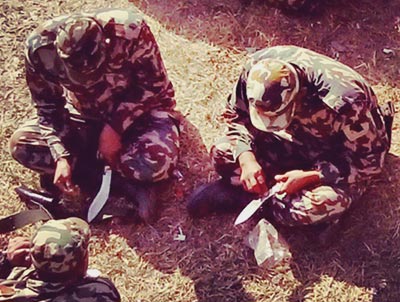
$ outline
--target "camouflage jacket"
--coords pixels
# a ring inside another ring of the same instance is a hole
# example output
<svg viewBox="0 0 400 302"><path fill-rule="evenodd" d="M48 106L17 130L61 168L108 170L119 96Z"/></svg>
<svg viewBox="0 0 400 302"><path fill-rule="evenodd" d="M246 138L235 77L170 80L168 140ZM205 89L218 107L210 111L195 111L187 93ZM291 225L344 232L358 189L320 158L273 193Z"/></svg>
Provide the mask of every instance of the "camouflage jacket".
<svg viewBox="0 0 400 302"><path fill-rule="evenodd" d="M142 114L154 110L172 111L175 106L173 86L169 80L162 60L158 46L149 28L141 16L128 10L110 9L104 9L82 15L93 18L101 25L106 36L107 50L106 60L102 69L103 75L94 81L83 82L76 82L69 78L58 56L55 46L55 41L57 29L68 20L68 16L62 16L48 21L38 28L26 40L26 78L38 116L42 133L49 145L54 159L71 155L63 144L61 139L68 131L67 118L69 114L65 105L72 105L81 115L107 123L116 131L121 134Z"/></svg>
<svg viewBox="0 0 400 302"><path fill-rule="evenodd" d="M19 267L15 267L6 280L0 280L0 301L27 302L76 302L95 302L99 301L110 302L120 302L120 295L112 282L104 278L99 278L85 277L72 284L49 282L42 281L37 278L33 267L29 268Z"/></svg>
<svg viewBox="0 0 400 302"><path fill-rule="evenodd" d="M295 145L297 150L310 160L310 165L313 169L321 171L323 184L350 184L367 180L381 171L385 155L389 148L388 138L384 127L382 115L379 109L376 96L371 88L359 74L347 66L330 58L306 49L293 46L277 46L258 51L249 57L228 101L227 106L223 115L228 125L228 130L227 134L233 143L233 153L235 160L242 152L252 150L256 147L255 142L260 141L265 134L252 126L249 116L249 105L246 96L246 79L251 67L259 61L268 58L274 58L290 63L295 68L300 80L300 87L305 93L296 109L293 120L283 133L274 133L285 139L291 140Z"/></svg>

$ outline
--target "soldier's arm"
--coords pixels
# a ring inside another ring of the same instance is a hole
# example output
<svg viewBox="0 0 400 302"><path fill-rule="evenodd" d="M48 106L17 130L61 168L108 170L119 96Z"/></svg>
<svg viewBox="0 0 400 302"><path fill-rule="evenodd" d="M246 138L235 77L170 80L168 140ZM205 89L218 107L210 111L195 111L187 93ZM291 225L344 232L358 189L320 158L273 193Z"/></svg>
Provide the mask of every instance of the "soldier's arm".
<svg viewBox="0 0 400 302"><path fill-rule="evenodd" d="M61 139L67 131L66 121L68 113L64 106L66 101L63 95L63 89L59 84L53 81L43 73L42 69L37 66L28 56L25 61L26 63L26 78L33 102L37 110L41 132L49 147L52 155L55 161L62 157L68 157L70 154L63 144Z"/></svg>
<svg viewBox="0 0 400 302"><path fill-rule="evenodd" d="M125 98L118 106L114 112L109 123L116 132L121 133L125 130L142 114L156 109L170 111L175 107L174 92L172 84L168 78L166 69L162 60L159 48L152 33L146 23L142 22L139 27L140 32L137 40L133 41L131 45L130 57L128 59L132 75L131 82L131 87L128 88Z"/></svg>
<svg viewBox="0 0 400 302"><path fill-rule="evenodd" d="M335 160L335 165L331 162L319 162L316 168L322 172L322 183L356 183L360 181L367 180L380 173L383 165L384 158L388 148L388 142L378 111L375 109L370 110L363 102L354 102L346 112L342 120L340 130L344 136L344 142L342 147Z"/></svg>

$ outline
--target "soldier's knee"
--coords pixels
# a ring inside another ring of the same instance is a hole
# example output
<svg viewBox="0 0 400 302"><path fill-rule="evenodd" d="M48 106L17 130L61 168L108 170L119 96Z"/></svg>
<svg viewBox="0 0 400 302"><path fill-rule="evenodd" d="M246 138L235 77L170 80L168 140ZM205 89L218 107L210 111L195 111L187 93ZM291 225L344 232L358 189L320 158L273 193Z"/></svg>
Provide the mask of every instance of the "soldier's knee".
<svg viewBox="0 0 400 302"><path fill-rule="evenodd" d="M321 187L313 191L284 202L276 200L271 205L274 218L282 225L293 226L298 226L316 224L335 220L343 214L349 207L351 203L351 198L342 192L337 192L329 187Z"/></svg>
<svg viewBox="0 0 400 302"><path fill-rule="evenodd" d="M129 157L128 159L121 159L121 170L125 177L136 181L147 182L156 182L162 180L168 179L172 174L177 162L177 156L172 157L166 155L160 156L160 154L153 155L149 154L141 155L137 154L133 157Z"/></svg>
<svg viewBox="0 0 400 302"><path fill-rule="evenodd" d="M20 141L24 138L25 134L23 131L16 130L18 131L15 131L9 140L9 150L12 157L16 160L18 160L18 154L20 154L19 150L21 145L20 146Z"/></svg>
<svg viewBox="0 0 400 302"><path fill-rule="evenodd" d="M24 166L37 172L41 173L52 174L54 171L54 161L51 155L49 147L46 145L45 141L41 139L39 132L30 131L26 131L23 129L19 129L12 135L9 141L9 150L12 157L18 162Z"/></svg>
<svg viewBox="0 0 400 302"><path fill-rule="evenodd" d="M313 215L305 211L298 210L294 211L293 209L285 208L274 207L272 210L273 218L280 224L286 226L304 226L318 223L324 221L327 215Z"/></svg>

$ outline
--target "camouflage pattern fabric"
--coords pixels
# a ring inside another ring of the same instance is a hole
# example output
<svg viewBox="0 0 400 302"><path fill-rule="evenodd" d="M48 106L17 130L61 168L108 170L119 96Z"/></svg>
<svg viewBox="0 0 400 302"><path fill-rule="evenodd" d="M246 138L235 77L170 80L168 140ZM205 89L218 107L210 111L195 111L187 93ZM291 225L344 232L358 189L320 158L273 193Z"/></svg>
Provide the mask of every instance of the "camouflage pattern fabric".
<svg viewBox="0 0 400 302"><path fill-rule="evenodd" d="M213 146L211 153L217 172L226 178L230 178L233 185L239 185L240 168L237 163L238 156L245 151L253 151L264 170L268 180L272 180L274 175L295 169L316 170L322 172L321 186L304 190L295 196L289 196L282 202L276 200L272 203L274 214L281 223L292 225L316 223L336 218L364 193L372 178L381 172L385 156L389 148L388 138L375 95L368 83L356 72L347 66L315 52L294 46L276 46L256 52L249 59L232 92L223 115L228 125L226 135ZM296 108L292 121L284 130L272 132L261 131L251 124L246 88L247 79L250 69L258 62L266 59L278 59L292 65L299 77L302 96L296 103Z"/></svg>
<svg viewBox="0 0 400 302"><path fill-rule="evenodd" d="M177 160L179 144L179 137L174 108L175 104L173 87L168 78L157 44L149 28L140 15L127 10L111 9L103 9L92 13L85 13L55 18L43 24L28 37L26 51L26 78L38 116L37 121L30 121L15 133L11 139L11 153L16 160L28 167L43 173L51 173L54 169L54 161L61 157L75 156L81 142L72 133L76 132L76 124L70 121L71 113L78 114L79 118L88 121L95 121L101 125L108 124L124 138L124 144L121 159L121 170L126 177L146 181L157 181L169 177ZM82 45L74 42L75 37L90 41ZM128 136L137 137L133 143L129 141ZM76 48L77 52L71 56L71 48ZM138 132L134 133L134 127L139 127ZM103 36L98 35L99 27ZM74 33L71 38L67 33ZM94 56L97 60L91 61ZM79 69L75 66L84 66Z"/></svg>
<svg viewBox="0 0 400 302"><path fill-rule="evenodd" d="M121 300L118 292L110 280L103 278L96 278L85 276L84 272L87 268L88 246L90 234L88 223L78 218L70 218L61 220L51 220L42 225L33 236L32 241L31 257L34 263L30 268L20 267L15 267L8 276L6 280L0 280L0 301L13 301L18 302L43 301L88 302L103 301L116 302ZM69 273L69 277L66 277L65 273Z"/></svg>

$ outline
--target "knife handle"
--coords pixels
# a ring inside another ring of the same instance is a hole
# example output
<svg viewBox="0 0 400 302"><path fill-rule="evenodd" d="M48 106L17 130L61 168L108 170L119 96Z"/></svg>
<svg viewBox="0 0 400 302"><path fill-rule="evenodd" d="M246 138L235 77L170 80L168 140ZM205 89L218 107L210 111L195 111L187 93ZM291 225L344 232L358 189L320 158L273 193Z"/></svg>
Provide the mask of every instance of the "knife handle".
<svg viewBox="0 0 400 302"><path fill-rule="evenodd" d="M16 192L22 200L27 201L33 201L46 205L56 205L59 201L59 199L41 192L29 189L27 187L21 186L16 188L15 189Z"/></svg>

